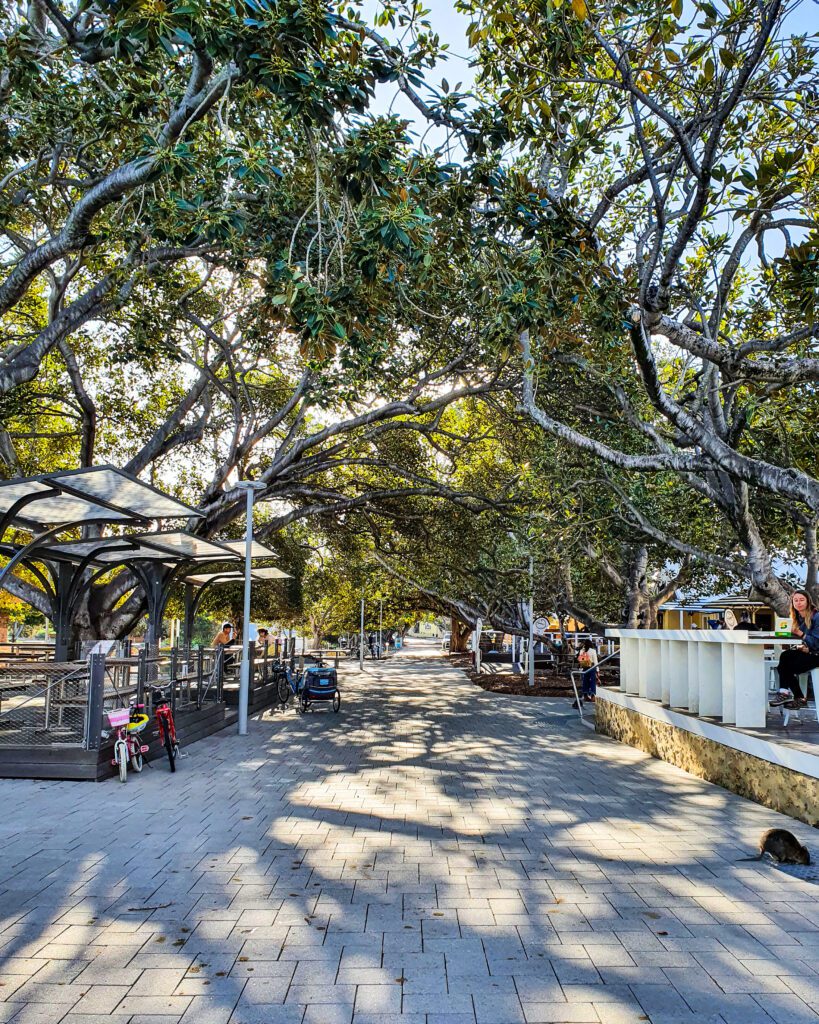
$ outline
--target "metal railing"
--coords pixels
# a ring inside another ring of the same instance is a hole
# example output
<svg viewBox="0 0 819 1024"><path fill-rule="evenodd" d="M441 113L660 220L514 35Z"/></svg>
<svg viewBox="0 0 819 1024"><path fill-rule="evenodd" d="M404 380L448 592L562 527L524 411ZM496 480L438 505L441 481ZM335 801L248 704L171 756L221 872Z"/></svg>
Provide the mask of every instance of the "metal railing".
<svg viewBox="0 0 819 1024"><path fill-rule="evenodd" d="M173 712L202 708L206 704L227 703L225 687L238 688L239 653L220 648L190 647L161 648L145 644L136 656L92 653L82 662L22 661L18 658L0 659L0 748L68 745L92 750L101 747L104 710L127 706L132 701L143 705L152 714L151 690L158 688L169 696ZM284 664L278 644L258 649L251 645L251 695L276 681L276 671Z"/></svg>
<svg viewBox="0 0 819 1024"><path fill-rule="evenodd" d="M50 747L56 745L83 746L86 738L87 712L91 667L88 663L80 665L35 662L0 666L0 748L15 747Z"/></svg>

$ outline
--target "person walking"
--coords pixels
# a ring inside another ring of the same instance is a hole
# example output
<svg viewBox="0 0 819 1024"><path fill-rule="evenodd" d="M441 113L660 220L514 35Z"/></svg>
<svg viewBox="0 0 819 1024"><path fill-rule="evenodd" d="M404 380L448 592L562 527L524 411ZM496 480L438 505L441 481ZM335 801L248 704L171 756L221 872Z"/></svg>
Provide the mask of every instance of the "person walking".
<svg viewBox="0 0 819 1024"><path fill-rule="evenodd" d="M803 695L799 681L799 675L819 667L819 612L806 590L794 590L791 596L791 634L803 641L800 646L786 648L781 655L778 666L780 689L778 694L769 702L770 706L777 707L793 701L796 707L805 707L808 699Z"/></svg>
<svg viewBox="0 0 819 1024"><path fill-rule="evenodd" d="M581 700L588 702L595 702L598 670L598 657L596 647L590 639L586 639L582 643L581 649L578 655L578 662L583 670L581 676L582 687ZM574 700L572 707L578 708L578 703Z"/></svg>

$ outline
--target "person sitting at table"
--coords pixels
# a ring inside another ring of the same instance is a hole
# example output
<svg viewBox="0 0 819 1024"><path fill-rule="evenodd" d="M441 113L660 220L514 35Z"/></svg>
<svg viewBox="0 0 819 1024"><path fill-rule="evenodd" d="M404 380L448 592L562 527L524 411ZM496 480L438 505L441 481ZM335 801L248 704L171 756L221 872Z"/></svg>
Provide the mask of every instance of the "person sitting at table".
<svg viewBox="0 0 819 1024"><path fill-rule="evenodd" d="M800 646L786 648L781 655L778 666L780 693L769 702L771 706L780 706L793 700L797 707L807 705L807 700L801 689L798 676L819 667L819 612L807 591L799 589L794 591L791 596L791 634L803 641Z"/></svg>

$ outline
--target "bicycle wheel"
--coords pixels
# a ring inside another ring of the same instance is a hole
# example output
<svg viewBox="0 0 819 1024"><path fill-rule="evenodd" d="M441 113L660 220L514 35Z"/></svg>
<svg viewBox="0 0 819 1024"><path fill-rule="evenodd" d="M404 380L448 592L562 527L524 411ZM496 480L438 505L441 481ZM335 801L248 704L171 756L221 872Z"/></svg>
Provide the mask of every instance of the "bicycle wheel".
<svg viewBox="0 0 819 1024"><path fill-rule="evenodd" d="M332 707L334 712L338 713L341 704L341 700L339 691L336 691L333 696Z"/></svg>
<svg viewBox="0 0 819 1024"><path fill-rule="evenodd" d="M119 776L121 783L127 782L127 748L124 741L118 741L115 745L115 758L118 764Z"/></svg>
<svg viewBox="0 0 819 1024"><path fill-rule="evenodd" d="M163 742L169 761L171 773L175 771L176 748L172 740L169 728L167 722L163 721L162 728L163 738Z"/></svg>
<svg viewBox="0 0 819 1024"><path fill-rule="evenodd" d="M131 757L131 765L134 771L138 773L142 771L143 767L143 756L140 747L139 742L137 742L136 746L132 748Z"/></svg>
<svg viewBox="0 0 819 1024"><path fill-rule="evenodd" d="M291 693L289 683L284 675L279 675L277 681L277 696L279 701L282 705L286 705L288 703Z"/></svg>

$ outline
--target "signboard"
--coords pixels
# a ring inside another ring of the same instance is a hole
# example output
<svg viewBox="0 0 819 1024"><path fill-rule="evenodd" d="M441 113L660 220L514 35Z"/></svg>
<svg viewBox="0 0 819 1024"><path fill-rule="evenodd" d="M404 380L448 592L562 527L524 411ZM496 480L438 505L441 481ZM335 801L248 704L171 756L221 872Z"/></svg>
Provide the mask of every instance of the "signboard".
<svg viewBox="0 0 819 1024"><path fill-rule="evenodd" d="M549 630L549 620L545 617L542 616L535 619L533 626L534 633L539 635L543 634Z"/></svg>

